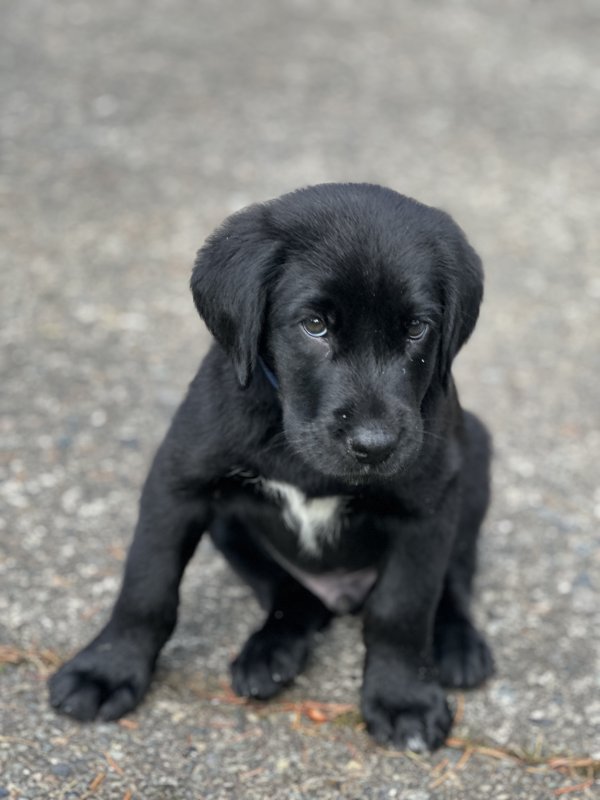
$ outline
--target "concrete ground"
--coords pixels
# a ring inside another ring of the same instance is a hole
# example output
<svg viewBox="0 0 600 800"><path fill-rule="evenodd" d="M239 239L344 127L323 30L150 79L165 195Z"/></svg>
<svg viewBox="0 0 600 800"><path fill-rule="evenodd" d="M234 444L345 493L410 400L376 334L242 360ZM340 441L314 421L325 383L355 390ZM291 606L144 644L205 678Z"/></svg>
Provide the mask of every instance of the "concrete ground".
<svg viewBox="0 0 600 800"><path fill-rule="evenodd" d="M105 0L20 0L0 10L2 393L2 520L0 532L0 798L90 798L124 800L263 798L496 798L593 797L600 788L600 495L597 455L600 448L600 189L600 10L595 0L529 2L304 0ZM236 703L227 688L227 663L260 617L247 591L204 543L185 577L180 625L164 652L153 690L142 708L122 723L80 726L47 708L45 678L55 665L87 640L105 619L115 594L147 464L208 342L186 288L194 252L214 226L233 209L301 185L338 179L377 181L452 212L482 255L488 272L486 301L476 335L457 363L463 402L484 416L496 436L495 495L482 543L478 617L496 652L498 675L482 690L452 697L459 717L448 747L428 758L381 750L362 731L356 711L362 654L358 621L340 620L320 643L308 673L278 701L262 706Z"/></svg>

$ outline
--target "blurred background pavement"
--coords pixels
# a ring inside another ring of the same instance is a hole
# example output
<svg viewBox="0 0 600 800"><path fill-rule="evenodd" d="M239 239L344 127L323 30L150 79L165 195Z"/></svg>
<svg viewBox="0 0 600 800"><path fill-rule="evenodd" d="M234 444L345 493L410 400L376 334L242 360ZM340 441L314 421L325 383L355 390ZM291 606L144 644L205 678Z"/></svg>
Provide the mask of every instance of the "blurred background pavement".
<svg viewBox="0 0 600 800"><path fill-rule="evenodd" d="M113 800L312 798L496 798L592 797L599 787L600 745L600 318L600 7L595 0L529 2L304 0L105 0L18 0L0 8L0 260L2 321L0 596L0 798L107 798ZM362 653L358 620L340 620L320 643L309 671L278 701L264 707L236 704L227 690L228 662L261 617L246 591L204 542L185 579L180 625L166 649L149 700L123 724L79 726L47 708L45 678L51 669L98 630L114 600L148 462L209 341L186 288L193 256L207 234L232 210L300 186L330 180L376 181L452 213L483 257L487 272L486 301L476 334L455 368L464 403L485 417L496 441L495 490L481 551L478 617L496 652L498 675L484 690L452 697L459 717L449 747L426 759L376 748L356 722Z"/></svg>

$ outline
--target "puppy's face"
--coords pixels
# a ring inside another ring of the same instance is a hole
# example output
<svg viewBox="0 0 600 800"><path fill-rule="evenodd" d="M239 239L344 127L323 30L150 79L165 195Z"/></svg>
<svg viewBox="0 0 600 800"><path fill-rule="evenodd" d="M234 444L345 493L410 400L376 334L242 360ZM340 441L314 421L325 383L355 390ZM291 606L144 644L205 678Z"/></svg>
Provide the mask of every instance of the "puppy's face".
<svg viewBox="0 0 600 800"><path fill-rule="evenodd" d="M426 434L427 398L447 388L452 359L475 325L482 293L481 263L460 230L446 214L374 185L330 184L302 190L234 215L210 238L198 256L192 280L195 302L213 333L233 359L241 384L248 384L260 354L276 374L287 442L312 469L354 484L388 477L405 471L418 460Z"/></svg>
<svg viewBox="0 0 600 800"><path fill-rule="evenodd" d="M285 433L292 448L315 470L354 483L402 472L419 457L424 431L421 405L436 373L441 307L441 300L431 272L434 254L424 247L406 256L377 247L377 255L357 237L344 238L342 252L326 243L313 243L309 250L290 258L272 290L266 346L279 382Z"/></svg>

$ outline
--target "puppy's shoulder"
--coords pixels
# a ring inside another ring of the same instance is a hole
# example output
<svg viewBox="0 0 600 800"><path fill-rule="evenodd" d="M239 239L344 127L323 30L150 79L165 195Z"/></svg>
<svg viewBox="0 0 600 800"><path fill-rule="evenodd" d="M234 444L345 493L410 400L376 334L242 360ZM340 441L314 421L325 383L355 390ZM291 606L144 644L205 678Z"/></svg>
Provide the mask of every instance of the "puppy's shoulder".
<svg viewBox="0 0 600 800"><path fill-rule="evenodd" d="M227 473L236 463L245 463L247 455L255 453L260 443L264 441L269 431L276 430L280 422L280 410L273 395L272 387L263 387L254 381L245 389L241 387L229 360L218 344L213 344L200 366L188 389L187 394L175 414L163 446L165 450L175 455L177 464L186 464L185 471L192 469L211 473L211 478Z"/></svg>

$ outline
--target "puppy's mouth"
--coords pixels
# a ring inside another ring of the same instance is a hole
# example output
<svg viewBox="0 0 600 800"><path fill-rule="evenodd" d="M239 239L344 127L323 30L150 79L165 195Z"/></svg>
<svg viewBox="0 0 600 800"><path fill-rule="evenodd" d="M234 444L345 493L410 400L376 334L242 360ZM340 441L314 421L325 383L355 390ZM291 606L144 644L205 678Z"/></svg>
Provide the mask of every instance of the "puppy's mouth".
<svg viewBox="0 0 600 800"><path fill-rule="evenodd" d="M350 483L361 484L373 482L392 478L406 471L412 460L402 457L402 453L395 451L385 459L375 464L371 463L361 463L350 457L341 464L339 464L338 471L334 469L338 476Z"/></svg>
<svg viewBox="0 0 600 800"><path fill-rule="evenodd" d="M348 445L322 434L309 433L302 436L295 435L289 437L288 441L293 450L305 464L325 476L342 482L351 486L358 486L387 480L406 472L416 459L420 448L420 437L399 441L392 447L387 448L385 452L367 454Z"/></svg>
<svg viewBox="0 0 600 800"><path fill-rule="evenodd" d="M359 486L391 479L406 469L402 466L390 468L386 468L381 465L374 466L357 464L341 471L333 470L330 471L320 470L325 474L330 477L338 479L349 485L355 486Z"/></svg>

